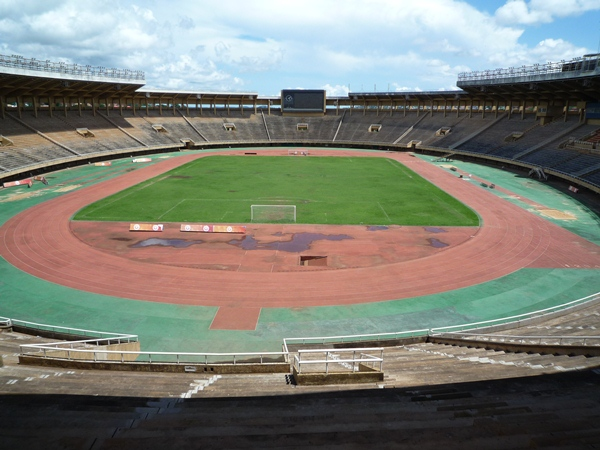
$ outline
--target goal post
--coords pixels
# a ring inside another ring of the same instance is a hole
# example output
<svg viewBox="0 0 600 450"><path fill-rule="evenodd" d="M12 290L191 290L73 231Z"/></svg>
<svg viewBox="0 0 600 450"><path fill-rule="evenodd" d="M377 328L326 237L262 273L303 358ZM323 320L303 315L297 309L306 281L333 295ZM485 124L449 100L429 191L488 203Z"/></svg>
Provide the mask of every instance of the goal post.
<svg viewBox="0 0 600 450"><path fill-rule="evenodd" d="M251 205L251 223L296 223L296 205Z"/></svg>

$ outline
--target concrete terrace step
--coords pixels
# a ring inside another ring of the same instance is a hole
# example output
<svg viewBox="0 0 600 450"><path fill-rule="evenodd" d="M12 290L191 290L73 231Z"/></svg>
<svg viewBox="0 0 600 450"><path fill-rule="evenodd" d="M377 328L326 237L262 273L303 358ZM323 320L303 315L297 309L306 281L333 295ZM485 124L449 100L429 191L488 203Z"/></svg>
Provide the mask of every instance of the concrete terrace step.
<svg viewBox="0 0 600 450"><path fill-rule="evenodd" d="M309 446L315 448L363 448L367 445L383 448L397 448L402 444L418 445L421 449L440 448L524 448L536 443L538 447L575 448L583 442L593 442L597 435L599 409L597 399L600 395L600 373L583 372L503 380L487 379L481 382L412 387L401 389L359 389L287 395L177 399L111 398L88 396L60 396L48 419L51 399L57 400L57 396L34 396L24 402L22 396L2 396L2 412L31 413L31 421L21 420L21 428L5 434L3 428L12 428L9 422L0 420L0 434L8 437L2 444L21 442L29 448L43 448L38 441L27 441L28 436L39 436L51 448L85 445L94 449L180 448L184 446L222 448L272 448ZM560 435L559 446L543 440L550 433ZM65 422L70 422L71 429L64 434L60 426ZM66 410L63 418L55 417L61 409ZM84 437L94 437L92 447ZM216 387L226 376L211 384ZM107 415L111 410L115 415L112 420ZM47 418L46 425L35 430Z"/></svg>

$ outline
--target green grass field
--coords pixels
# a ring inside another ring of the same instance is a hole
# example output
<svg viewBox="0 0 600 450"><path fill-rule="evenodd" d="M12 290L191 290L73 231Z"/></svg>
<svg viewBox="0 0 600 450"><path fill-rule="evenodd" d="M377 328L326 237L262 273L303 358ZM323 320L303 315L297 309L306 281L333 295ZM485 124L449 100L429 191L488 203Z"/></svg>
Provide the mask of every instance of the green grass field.
<svg viewBox="0 0 600 450"><path fill-rule="evenodd" d="M250 223L250 205L297 205L297 223L314 224L419 225L424 226L478 226L479 217L470 209L398 162L387 158L369 157L349 157L211 156L199 159L90 205L76 214L74 220L155 222Z"/></svg>

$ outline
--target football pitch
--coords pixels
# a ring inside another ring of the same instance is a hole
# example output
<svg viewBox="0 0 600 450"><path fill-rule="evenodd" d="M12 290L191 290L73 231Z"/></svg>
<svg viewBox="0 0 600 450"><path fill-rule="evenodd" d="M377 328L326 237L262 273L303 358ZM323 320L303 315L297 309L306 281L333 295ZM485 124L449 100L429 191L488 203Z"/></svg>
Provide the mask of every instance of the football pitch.
<svg viewBox="0 0 600 450"><path fill-rule="evenodd" d="M328 157L232 156L203 157L85 207L75 215L74 220L97 221L243 223L251 223L251 205L296 205L297 223L316 224L447 226L478 226L479 219L476 213L395 160L377 157Z"/></svg>

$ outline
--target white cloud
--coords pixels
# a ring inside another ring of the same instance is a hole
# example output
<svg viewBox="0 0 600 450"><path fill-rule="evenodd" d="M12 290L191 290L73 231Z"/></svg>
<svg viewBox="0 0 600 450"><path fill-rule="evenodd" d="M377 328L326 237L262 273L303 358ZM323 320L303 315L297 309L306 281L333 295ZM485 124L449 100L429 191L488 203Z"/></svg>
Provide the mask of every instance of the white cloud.
<svg viewBox="0 0 600 450"><path fill-rule="evenodd" d="M345 86L354 91L360 86L373 86L432 90L453 88L459 72L572 58L588 51L559 32L543 33L544 25L560 18L600 9L600 0L509 0L494 13L486 11L477 0L368 0L304 0L300 7L295 2L268 0L239 0L211 2L125 0L30 0L15 8L15 0L0 0L0 50L4 53L87 64L145 70L147 82L156 87L206 90L249 90L268 95L288 86L323 87L333 93L344 92ZM536 40L525 32L531 24L536 24Z"/></svg>
<svg viewBox="0 0 600 450"><path fill-rule="evenodd" d="M349 91L349 87L344 85L337 85L333 86L329 84L325 84L327 85L321 87L322 90L323 88L326 92L326 96L329 97L346 97Z"/></svg>
<svg viewBox="0 0 600 450"><path fill-rule="evenodd" d="M187 90L194 87L198 90L224 90L222 91L233 90L235 87L242 88L242 81L221 70L211 61L200 61L190 55L180 55L177 59L170 62L159 63L153 70L146 74L146 78L149 85L160 88Z"/></svg>
<svg viewBox="0 0 600 450"><path fill-rule="evenodd" d="M586 52L586 48L577 47L572 44L561 39L550 39L550 38L542 41L535 47L531 50L530 55L534 57L535 61L529 61L529 63L537 61L544 62L567 60L572 59L573 55L582 55Z"/></svg>
<svg viewBox="0 0 600 450"><path fill-rule="evenodd" d="M495 14L499 23L508 24L518 24L533 25L553 22L557 18L580 15L585 12L596 10L600 10L600 2L597 0L531 0L527 2L524 0L510 0L497 10Z"/></svg>

